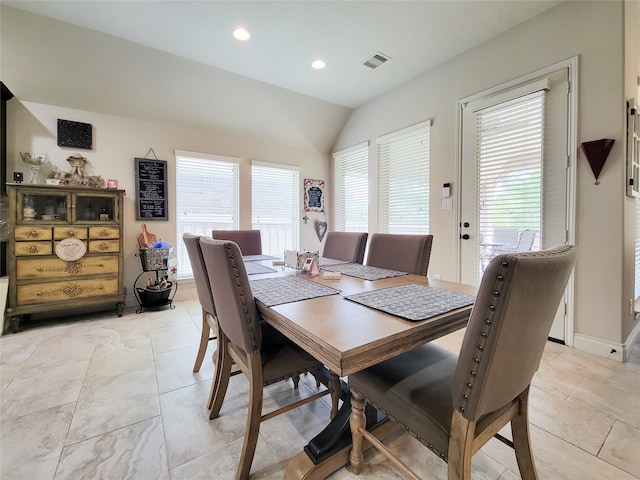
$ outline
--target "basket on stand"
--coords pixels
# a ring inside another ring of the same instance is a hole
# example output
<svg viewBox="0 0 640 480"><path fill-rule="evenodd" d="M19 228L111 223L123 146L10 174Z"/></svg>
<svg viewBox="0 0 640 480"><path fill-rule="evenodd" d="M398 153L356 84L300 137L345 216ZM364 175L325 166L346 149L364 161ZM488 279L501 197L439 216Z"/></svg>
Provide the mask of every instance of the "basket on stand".
<svg viewBox="0 0 640 480"><path fill-rule="evenodd" d="M139 249L139 255L141 262L143 271L164 270L168 270L168 261L172 248L148 248L148 249Z"/></svg>
<svg viewBox="0 0 640 480"><path fill-rule="evenodd" d="M172 282L167 282L167 287L162 289L144 288L136 288L137 292L139 296L141 305L146 308L150 308L167 305L170 301L169 299L173 285Z"/></svg>

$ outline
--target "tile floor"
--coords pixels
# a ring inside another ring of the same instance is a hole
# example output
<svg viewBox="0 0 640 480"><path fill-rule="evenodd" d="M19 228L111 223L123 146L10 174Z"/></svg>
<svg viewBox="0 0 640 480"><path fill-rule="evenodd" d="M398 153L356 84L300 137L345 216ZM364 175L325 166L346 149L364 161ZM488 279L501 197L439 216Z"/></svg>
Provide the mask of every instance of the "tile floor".
<svg viewBox="0 0 640 480"><path fill-rule="evenodd" d="M246 419L247 385L242 376L234 376L219 419L209 421L205 405L213 372L209 355L199 373L191 373L200 334L200 307L192 294L181 294L174 309L138 314L129 309L121 319L110 313L88 315L71 321L30 328L0 337L0 478L6 480L119 479L234 479ZM549 343L533 384L531 404L532 440L541 480L640 480L640 347L635 348L630 362L625 364ZM329 409L327 397L263 423L251 475L252 479L281 479L287 463L328 420ZM493 439L473 459L473 479L510 480L519 478L513 452ZM391 439L392 449L425 478L446 480L446 465L406 434ZM380 454L369 452L360 479L398 479L402 477ZM265 409L294 394L288 383L269 387ZM459 332L439 340L448 348L457 349L463 334ZM332 475L332 480L356 478L346 467ZM309 377L301 385L302 390L316 389Z"/></svg>

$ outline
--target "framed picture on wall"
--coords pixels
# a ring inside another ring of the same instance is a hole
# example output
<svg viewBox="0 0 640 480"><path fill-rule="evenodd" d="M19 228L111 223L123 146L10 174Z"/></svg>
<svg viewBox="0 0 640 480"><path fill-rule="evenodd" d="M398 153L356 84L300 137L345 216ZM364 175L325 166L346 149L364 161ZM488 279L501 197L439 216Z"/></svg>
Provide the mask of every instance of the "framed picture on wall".
<svg viewBox="0 0 640 480"><path fill-rule="evenodd" d="M324 192L325 184L324 180L304 179L304 212L325 212L324 201Z"/></svg>
<svg viewBox="0 0 640 480"><path fill-rule="evenodd" d="M80 148L85 149L92 149L92 125L88 123L77 122L68 120L58 119L57 122L57 146Z"/></svg>

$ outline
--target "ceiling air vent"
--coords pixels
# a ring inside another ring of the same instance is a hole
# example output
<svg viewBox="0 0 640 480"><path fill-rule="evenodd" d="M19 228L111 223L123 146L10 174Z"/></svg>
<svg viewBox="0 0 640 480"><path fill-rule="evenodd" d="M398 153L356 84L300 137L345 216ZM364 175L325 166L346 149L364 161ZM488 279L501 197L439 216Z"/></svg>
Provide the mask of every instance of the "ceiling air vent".
<svg viewBox="0 0 640 480"><path fill-rule="evenodd" d="M379 52L376 52L376 53L364 62L363 65L364 65L370 68L374 69L378 67L391 58Z"/></svg>

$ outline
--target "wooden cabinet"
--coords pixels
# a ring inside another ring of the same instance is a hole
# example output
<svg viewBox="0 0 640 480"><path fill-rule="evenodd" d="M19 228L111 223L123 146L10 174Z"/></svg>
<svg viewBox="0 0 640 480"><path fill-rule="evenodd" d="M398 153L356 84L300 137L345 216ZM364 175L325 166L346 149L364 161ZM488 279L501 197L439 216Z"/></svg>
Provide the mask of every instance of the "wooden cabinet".
<svg viewBox="0 0 640 480"><path fill-rule="evenodd" d="M126 290L123 275L123 190L99 190L74 187L21 184L8 184L9 210L8 266L9 280L9 293L6 314L12 330L17 332L22 316L34 313L67 313L77 309L101 307L116 309L119 316L123 315Z"/></svg>

